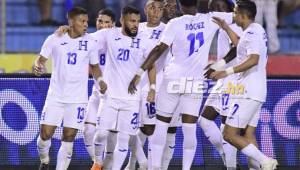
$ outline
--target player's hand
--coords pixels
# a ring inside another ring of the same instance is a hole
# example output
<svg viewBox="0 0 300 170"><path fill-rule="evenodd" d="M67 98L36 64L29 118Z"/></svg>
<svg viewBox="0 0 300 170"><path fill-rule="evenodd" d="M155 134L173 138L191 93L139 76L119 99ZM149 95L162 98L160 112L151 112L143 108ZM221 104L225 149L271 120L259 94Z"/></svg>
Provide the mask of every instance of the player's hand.
<svg viewBox="0 0 300 170"><path fill-rule="evenodd" d="M60 26L55 32L55 36L56 35L60 37L64 34L68 32L69 30L69 26L65 25L62 25L64 26Z"/></svg>
<svg viewBox="0 0 300 170"><path fill-rule="evenodd" d="M45 66L39 62L37 60L34 65L34 69L33 70L35 75L37 76L41 76L44 72L45 69L44 68Z"/></svg>
<svg viewBox="0 0 300 170"><path fill-rule="evenodd" d="M147 100L147 101L151 103L154 102L155 102L155 95L156 93L154 89L150 89L148 93Z"/></svg>
<svg viewBox="0 0 300 170"><path fill-rule="evenodd" d="M137 92L137 88L136 87L140 80L140 76L136 75L135 76L130 83L128 89L128 93L130 94L134 94L135 92L136 90Z"/></svg>
<svg viewBox="0 0 300 170"><path fill-rule="evenodd" d="M100 89L100 93L103 94L106 92L107 88L107 85L102 79L99 83Z"/></svg>
<svg viewBox="0 0 300 170"><path fill-rule="evenodd" d="M213 68L208 68L208 70L206 70L205 74L204 72L204 76L207 80L208 79L210 78L212 73L216 71L217 70L211 69Z"/></svg>
<svg viewBox="0 0 300 170"><path fill-rule="evenodd" d="M218 17L211 17L213 18L213 22L214 22L219 25L222 29L227 30L225 29L229 28L228 24L225 22L226 21Z"/></svg>
<svg viewBox="0 0 300 170"><path fill-rule="evenodd" d="M226 71L216 71L212 73L211 72L210 78L216 81L217 80L227 77L227 75Z"/></svg>

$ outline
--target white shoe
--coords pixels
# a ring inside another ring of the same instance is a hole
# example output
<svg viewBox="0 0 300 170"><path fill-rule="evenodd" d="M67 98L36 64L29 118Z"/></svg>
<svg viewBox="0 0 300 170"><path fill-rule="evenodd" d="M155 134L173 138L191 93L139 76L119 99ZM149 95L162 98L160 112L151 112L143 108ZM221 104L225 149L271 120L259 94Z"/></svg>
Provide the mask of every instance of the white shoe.
<svg viewBox="0 0 300 170"><path fill-rule="evenodd" d="M261 165L261 170L272 170L277 169L278 162L276 162L278 161L272 158L268 158L270 159Z"/></svg>

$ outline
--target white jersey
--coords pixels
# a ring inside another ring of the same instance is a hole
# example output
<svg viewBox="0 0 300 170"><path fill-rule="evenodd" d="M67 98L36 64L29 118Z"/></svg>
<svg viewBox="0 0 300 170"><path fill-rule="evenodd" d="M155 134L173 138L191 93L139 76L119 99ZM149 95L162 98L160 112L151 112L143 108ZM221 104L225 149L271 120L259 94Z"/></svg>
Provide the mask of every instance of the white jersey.
<svg viewBox="0 0 300 170"><path fill-rule="evenodd" d="M104 73L108 86L107 93L108 97L119 99L130 100L140 100L140 94L141 88L139 84L137 87L137 91L134 95L128 94L128 87L130 82L146 58L147 46L147 36L140 31L135 38L123 35L121 28L112 28L110 29L106 29L100 30L95 33L97 38L98 44L102 52L106 53L106 67Z"/></svg>
<svg viewBox="0 0 300 170"><path fill-rule="evenodd" d="M148 27L146 22L139 24L139 29L140 31L145 33L148 37L147 50L148 51L147 54L151 52L151 51L158 43L165 28L165 24L161 22L157 27ZM156 72L157 70L156 77L156 84L157 90L160 85L162 81L163 75L163 68L165 64L166 56L168 56L164 53L156 62ZM148 74L144 74L141 81L142 90L145 91L149 91L149 83Z"/></svg>
<svg viewBox="0 0 300 170"><path fill-rule="evenodd" d="M220 29L218 34L217 45L217 60L220 60L225 57L230 50L232 46L232 43L227 33L222 29ZM224 90L226 90L228 83L232 83L231 81L233 80L235 75L233 74L232 74L223 79L218 80L215 86L217 86L213 89L217 89L223 86ZM230 28L240 37L243 31L242 28L238 26L235 24L229 24ZM233 59L233 60L229 62L226 66L227 68L232 66L236 65L236 58Z"/></svg>
<svg viewBox="0 0 300 170"><path fill-rule="evenodd" d="M48 37L44 43L41 50L40 55L46 58L52 58L52 75L50 80L50 84L47 96L47 100L52 100L64 103L87 103L88 99L88 75L89 64L98 64L97 52L95 46L96 48L96 43L94 39L88 34L78 38L72 39L67 33L60 37L53 34Z"/></svg>
<svg viewBox="0 0 300 170"><path fill-rule="evenodd" d="M232 13L214 12L205 14L199 13L195 15L184 15L180 17L170 20L162 36L161 41L169 46L172 54L174 58L172 59L170 64L165 69L165 78L170 79L178 79L182 77L192 77L195 79L203 79L203 73L204 69L208 63L208 55L211 44L215 33L219 28L219 26L211 20L214 15L223 19L228 23L232 23Z"/></svg>
<svg viewBox="0 0 300 170"><path fill-rule="evenodd" d="M266 98L266 90L267 86L266 81L266 71L267 57L268 59L267 52L267 35L263 27L256 23L252 23L245 29L240 38L237 48L237 63L242 63L247 60L249 55L254 54L259 55L259 61L257 65L246 71L241 73L238 73L237 78L237 83L244 85L245 91L244 97L259 101L264 102Z"/></svg>
<svg viewBox="0 0 300 170"><path fill-rule="evenodd" d="M106 62L106 54L100 50L98 46L97 45L98 52L99 66L101 70L103 75L104 81L106 81L105 76L103 73L104 73L105 66ZM91 91L100 91L100 87L98 82L94 79L94 80L93 90ZM97 40L97 35L98 34L94 33L89 34L93 37L94 37L95 40Z"/></svg>

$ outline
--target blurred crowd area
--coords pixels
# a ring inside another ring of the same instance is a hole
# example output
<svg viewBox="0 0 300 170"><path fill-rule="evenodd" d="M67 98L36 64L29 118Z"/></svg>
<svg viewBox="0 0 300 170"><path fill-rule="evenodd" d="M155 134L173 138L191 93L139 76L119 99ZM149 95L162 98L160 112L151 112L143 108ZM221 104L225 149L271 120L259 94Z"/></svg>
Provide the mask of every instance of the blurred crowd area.
<svg viewBox="0 0 300 170"><path fill-rule="evenodd" d="M75 6L80 6L88 10L89 16L89 32L95 32L95 22L98 15L98 11L104 8L110 8L115 12L117 20L120 16L121 10L124 6L129 5L136 7L141 11L142 17L142 21L145 21L144 6L147 0L1 0L0 7L0 26L0 52L0 73L1 72L9 72L7 68L3 71L1 69L5 67L11 62L13 68L18 62L20 68L29 67L34 59L35 55L39 52L44 40L57 29L59 25L63 25L67 24L66 14L69 9ZM256 21L262 24L266 29L269 36L269 52L272 56L290 54L299 56L300 52L300 0L252 0L256 2L258 10L257 14ZM198 3L199 12L205 13L209 11L208 6L209 0L199 0ZM210 54L216 55L216 43L213 43ZM16 54L21 54L22 57L16 56ZM33 56L27 56L28 52ZM180 8L177 6L178 14ZM12 68L11 72L15 72ZM233 1L231 0L223 0L226 1Z"/></svg>

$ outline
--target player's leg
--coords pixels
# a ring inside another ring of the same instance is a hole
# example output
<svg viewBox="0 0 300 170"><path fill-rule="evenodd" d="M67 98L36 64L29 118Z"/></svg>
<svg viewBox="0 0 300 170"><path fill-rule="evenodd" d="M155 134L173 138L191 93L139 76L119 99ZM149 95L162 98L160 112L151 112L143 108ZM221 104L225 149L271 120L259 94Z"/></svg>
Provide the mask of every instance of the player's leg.
<svg viewBox="0 0 300 170"><path fill-rule="evenodd" d="M217 117L219 114L214 107L207 105L206 105L200 117L198 122L208 140L214 145L221 156L223 160L223 161L225 165L225 159L223 146L222 139L222 135L219 128L218 127L214 121Z"/></svg>
<svg viewBox="0 0 300 170"><path fill-rule="evenodd" d="M223 147L225 155L225 160L227 169L234 169L232 170L236 169L237 161L237 149L225 140L223 138L222 143L223 143ZM220 130L223 135L226 119L227 117L222 115L221 120Z"/></svg>
<svg viewBox="0 0 300 170"><path fill-rule="evenodd" d="M64 128L63 129L63 133L61 141L61 145L59 150L58 152L56 170L63 170L67 169L70 163L73 151L73 145L75 137L78 131L78 129L83 129L85 119L87 103L82 103L84 104L64 104L64 113L63 124Z"/></svg>
<svg viewBox="0 0 300 170"><path fill-rule="evenodd" d="M84 142L86 149L90 156L93 161L94 159L94 145L93 143L94 135L96 131L96 122L99 105L100 99L99 95L97 91L94 91L90 97L89 100L87 107L87 117L85 121L83 132Z"/></svg>
<svg viewBox="0 0 300 170"><path fill-rule="evenodd" d="M99 170L104 167L103 166L105 158L104 155L105 148L107 145L107 141L109 134L109 130L115 130L117 120L118 108L118 104L115 100L110 98L107 98L102 100L102 106L99 108L97 116L97 123L96 130L97 128L94 138L94 143L95 151L94 162L93 166L90 170Z"/></svg>
<svg viewBox="0 0 300 170"><path fill-rule="evenodd" d="M223 138L223 140L222 140L224 152L225 154L225 160L227 169L236 169L237 161L237 157L236 159L237 153L237 149L233 146L230 144ZM225 123L227 118L227 116L229 113L229 109L231 105L232 99L230 99L230 94L222 94L221 99L218 104L222 106L220 110L221 120L221 124L220 129L221 133L223 134L224 130ZM224 136L222 134L222 137Z"/></svg>
<svg viewBox="0 0 300 170"><path fill-rule="evenodd" d="M181 117L180 113L176 110L174 114L173 115L172 119L170 123L170 127L168 128L167 135L166 144L164 148L163 156L162 161L162 170L167 170L170 162L172 158L174 152L175 146L175 140L177 128L177 126L181 126Z"/></svg>
<svg viewBox="0 0 300 170"><path fill-rule="evenodd" d="M253 118L254 119L258 119L255 121L258 122L259 116L259 112L262 104L259 102L249 99L240 99L237 101L235 101L231 112L226 121L226 124L224 130L224 139L228 142L230 143L238 149L247 156L259 162L262 167L262 169L266 168L267 169L275 169L277 165L277 161L264 155L257 147L248 141L246 137L240 135L240 129L244 129L250 122L254 122Z"/></svg>
<svg viewBox="0 0 300 170"><path fill-rule="evenodd" d="M75 137L78 131L78 129L66 127L63 128L63 133L61 141L61 145L59 150L58 152L57 161L56 170L66 170L68 167L70 163L73 151L73 145Z"/></svg>
<svg viewBox="0 0 300 170"><path fill-rule="evenodd" d="M156 116L156 120L155 129L153 134L151 138L151 148L152 168L155 169L161 169L162 163L162 158L167 136L167 131L169 127L169 124L171 120L172 114L175 110L178 104L179 100L179 94L172 94L167 92L167 86L169 82L169 80L164 79L166 80L163 80L162 84L158 93L157 101Z"/></svg>
<svg viewBox="0 0 300 170"><path fill-rule="evenodd" d="M113 161L113 153L116 145L117 139L117 131L113 131L111 130L108 135L106 148L105 149L105 157L103 163L104 170L111 170Z"/></svg>
<svg viewBox="0 0 300 170"><path fill-rule="evenodd" d="M280 48L280 43L278 37L277 27L278 23L277 12L277 8L278 0L265 0L265 3L268 8L264 8L265 10L265 14L266 20L265 18L266 23L266 27L269 41L268 42L269 48L269 52L272 53L277 52Z"/></svg>
<svg viewBox="0 0 300 170"><path fill-rule="evenodd" d="M258 144L257 144L255 132L256 132L256 127L255 127L248 125L245 130L245 134L243 135L248 141L249 142L258 148L259 148ZM260 166L259 162L254 159L253 159L249 157L247 159L248 162L248 166L250 170L260 170Z"/></svg>
<svg viewBox="0 0 300 170"><path fill-rule="evenodd" d="M140 128L137 134L137 135L132 137L129 144L131 152L128 163L125 169L128 170L135 169L137 158L138 156L140 160L145 160L147 159L143 150L143 147L146 140L148 137L148 141L150 141L149 140L148 136L152 135L154 131L155 125L155 103L150 103L147 101L147 97L148 93L143 92L142 95L141 103L140 107L141 123ZM149 154L149 150L151 151L150 147L150 142L148 142L148 159L149 161L151 159L151 155ZM140 142L139 146L143 146L138 148L137 147L137 142ZM139 162L139 163L141 167L141 163Z"/></svg>
<svg viewBox="0 0 300 170"><path fill-rule="evenodd" d="M137 132L139 128L139 101L131 101L119 100L119 105L120 107L117 120L117 129L118 133L117 138L117 143L114 152L113 161L113 165L112 169L115 170L121 169L122 166L126 158L128 152L130 136L132 135L136 135ZM144 160L145 165L147 161L148 160ZM139 160L140 163L143 160ZM137 145L139 144L141 143L137 143ZM142 146L138 146L136 147L140 147Z"/></svg>
<svg viewBox="0 0 300 170"><path fill-rule="evenodd" d="M39 155L41 163L39 169L42 170L48 170L49 168L48 164L50 160L49 155L49 151L51 144L51 139L54 133L57 126L60 126L61 123L63 118L63 106L59 103L51 101L46 101L42 112L40 124L41 124L40 134L37 140L37 148Z"/></svg>
<svg viewBox="0 0 300 170"><path fill-rule="evenodd" d="M182 166L183 164L183 170L190 170L190 169L192 165L196 149L197 143L196 133L197 121L199 117L199 112L202 101L202 95L198 94L183 94L185 95L181 95L180 99L179 108L181 112L182 110L182 130L184 138L183 145L183 161Z"/></svg>

